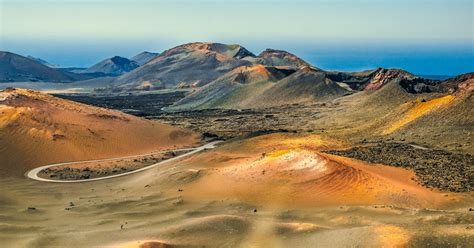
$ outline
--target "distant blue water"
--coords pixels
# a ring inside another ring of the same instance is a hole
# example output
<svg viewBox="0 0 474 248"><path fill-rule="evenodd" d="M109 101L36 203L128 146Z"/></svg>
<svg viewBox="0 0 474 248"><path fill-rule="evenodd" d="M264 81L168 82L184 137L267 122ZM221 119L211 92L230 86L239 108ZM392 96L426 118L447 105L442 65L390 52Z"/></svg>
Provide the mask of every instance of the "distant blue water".
<svg viewBox="0 0 474 248"><path fill-rule="evenodd" d="M390 68L398 68L403 69L417 75L428 75L449 76L462 74L470 72L474 72L474 52L469 49L459 49L455 48L434 50L426 49L427 50L411 48L393 50L389 49L369 49L333 49L310 52L302 52L300 56L312 64L323 69L329 70L348 71L360 71L379 67Z"/></svg>

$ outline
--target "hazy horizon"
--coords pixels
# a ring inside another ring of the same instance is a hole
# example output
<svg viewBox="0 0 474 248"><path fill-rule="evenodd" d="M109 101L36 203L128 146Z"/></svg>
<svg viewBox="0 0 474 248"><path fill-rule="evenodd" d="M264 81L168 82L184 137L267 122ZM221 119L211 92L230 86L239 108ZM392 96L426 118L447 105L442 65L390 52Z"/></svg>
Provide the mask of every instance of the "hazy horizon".
<svg viewBox="0 0 474 248"><path fill-rule="evenodd" d="M395 2L380 0L338 0L334 1L320 0L311 1L305 0L292 1L272 0L247 1L185 0L174 1L166 0L119 1L103 0L99 1L83 0L48 0L44 1L26 0L1 0L0 5L1 24L0 29L0 50L38 57L61 66L89 67L103 59L117 55L129 57L143 51L159 52L184 43L199 41L239 44L256 54L267 48L281 49L294 53L317 67L328 70L354 71L381 67L400 68L416 74L439 75L455 75L474 71L473 5L471 0L421 0L413 1L403 0Z"/></svg>

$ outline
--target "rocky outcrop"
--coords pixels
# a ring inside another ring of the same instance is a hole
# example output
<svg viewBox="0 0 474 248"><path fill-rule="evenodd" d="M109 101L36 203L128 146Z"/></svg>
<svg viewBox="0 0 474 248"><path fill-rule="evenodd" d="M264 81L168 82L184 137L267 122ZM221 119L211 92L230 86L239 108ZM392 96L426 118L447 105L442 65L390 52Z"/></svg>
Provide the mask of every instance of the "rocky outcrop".
<svg viewBox="0 0 474 248"><path fill-rule="evenodd" d="M397 80L408 79L408 80L417 78L416 76L403 70L397 69L389 69L379 68L370 76L371 78L367 85L364 88L364 90L375 90L379 89L385 85L393 80Z"/></svg>

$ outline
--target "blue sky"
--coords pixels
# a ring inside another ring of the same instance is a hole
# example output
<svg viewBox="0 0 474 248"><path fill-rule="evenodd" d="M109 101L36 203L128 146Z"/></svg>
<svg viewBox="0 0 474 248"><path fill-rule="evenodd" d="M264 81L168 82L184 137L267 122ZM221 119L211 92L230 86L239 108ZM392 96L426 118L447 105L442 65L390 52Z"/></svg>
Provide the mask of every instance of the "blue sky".
<svg viewBox="0 0 474 248"><path fill-rule="evenodd" d="M186 0L146 0L142 1L118 0L93 1L89 0L0 0L0 49L40 57L54 63L67 66L88 66L103 58L115 55L131 56L144 50L161 51L179 44L194 41L212 41L226 43L239 43L256 53L268 47L288 50L324 69L347 70L359 70L381 66L402 68L418 74L444 74L451 75L474 71L474 45L473 0L400 0L396 1L372 0L296 0L291 1L275 0L246 1Z"/></svg>

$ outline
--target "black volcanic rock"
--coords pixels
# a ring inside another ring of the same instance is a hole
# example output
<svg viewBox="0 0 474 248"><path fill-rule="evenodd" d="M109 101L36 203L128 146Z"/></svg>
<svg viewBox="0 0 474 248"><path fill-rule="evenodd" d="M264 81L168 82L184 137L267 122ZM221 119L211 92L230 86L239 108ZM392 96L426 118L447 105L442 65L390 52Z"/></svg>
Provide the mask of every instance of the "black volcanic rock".
<svg viewBox="0 0 474 248"><path fill-rule="evenodd" d="M353 90L361 91L362 90L377 90L381 88L387 84L395 81L399 82L405 80L416 80L420 78L408 72L399 69L395 69L377 68L378 69L359 72L337 72L335 71L327 72L327 75L331 80L345 84Z"/></svg>
<svg viewBox="0 0 474 248"><path fill-rule="evenodd" d="M444 80L429 79L417 76L414 75L406 71L398 69L392 69L378 68L378 69L360 72L327 72L327 75L331 80L345 84L352 89L357 91L368 90L378 90L388 84L393 83L398 85L407 92L412 94L429 93L442 93L455 94L469 93L474 91L474 73L468 73Z"/></svg>
<svg viewBox="0 0 474 248"><path fill-rule="evenodd" d="M400 86L410 93L428 93L433 92L444 93L448 93L450 94L455 93L472 92L474 89L474 73L468 73L456 77L441 81L442 80L436 80L421 78L408 79L404 79L400 81Z"/></svg>
<svg viewBox="0 0 474 248"><path fill-rule="evenodd" d="M439 91L439 85L441 81L422 78L417 78L413 79L404 79L400 81L400 86L410 93L427 93Z"/></svg>
<svg viewBox="0 0 474 248"><path fill-rule="evenodd" d="M394 80L408 80L417 79L418 77L406 71L399 69L390 69L380 68L371 73L370 76L370 80L366 86L365 84L364 90L375 90L379 89L388 83Z"/></svg>

